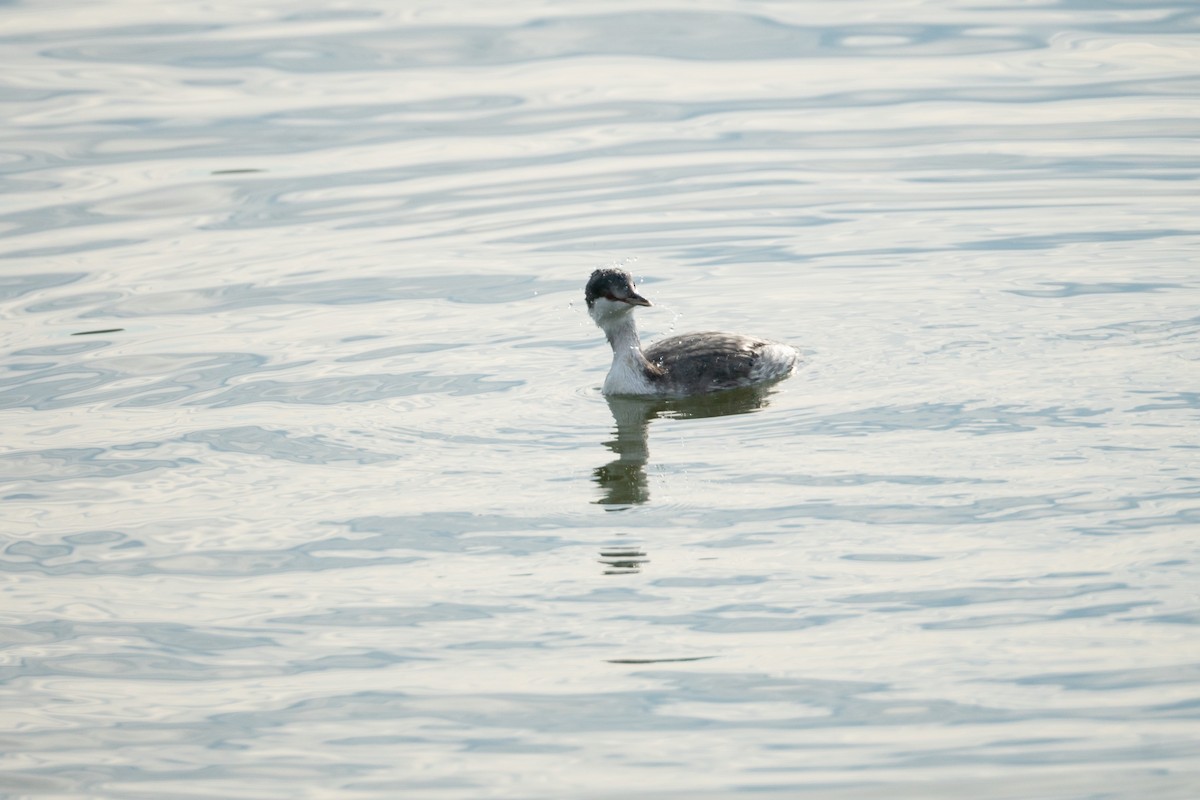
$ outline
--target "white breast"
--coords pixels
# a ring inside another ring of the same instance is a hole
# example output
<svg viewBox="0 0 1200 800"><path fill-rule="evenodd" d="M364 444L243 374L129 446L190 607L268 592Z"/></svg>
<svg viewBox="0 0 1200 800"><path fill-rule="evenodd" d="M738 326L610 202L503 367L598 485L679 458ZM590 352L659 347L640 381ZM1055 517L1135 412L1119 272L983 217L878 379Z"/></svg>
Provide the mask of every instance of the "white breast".
<svg viewBox="0 0 1200 800"><path fill-rule="evenodd" d="M624 353L614 353L613 362L604 382L603 391L605 395L652 395L657 393L656 389L646 377L643 366L631 350Z"/></svg>

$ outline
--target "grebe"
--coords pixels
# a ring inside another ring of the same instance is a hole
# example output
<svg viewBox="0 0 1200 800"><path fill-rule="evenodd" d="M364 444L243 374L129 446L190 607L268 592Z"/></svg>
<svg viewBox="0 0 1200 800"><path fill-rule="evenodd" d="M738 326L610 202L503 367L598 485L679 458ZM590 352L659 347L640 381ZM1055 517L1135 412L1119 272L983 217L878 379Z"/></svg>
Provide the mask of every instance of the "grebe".
<svg viewBox="0 0 1200 800"><path fill-rule="evenodd" d="M609 268L594 270L586 286L585 295L590 316L604 332L613 350L613 361L602 388L605 395L682 396L767 383L782 379L791 373L799 357L797 350L788 345L739 334L706 331L671 337L657 342L643 352L632 311L638 306L652 306L651 302L637 293L631 276L622 269Z"/></svg>

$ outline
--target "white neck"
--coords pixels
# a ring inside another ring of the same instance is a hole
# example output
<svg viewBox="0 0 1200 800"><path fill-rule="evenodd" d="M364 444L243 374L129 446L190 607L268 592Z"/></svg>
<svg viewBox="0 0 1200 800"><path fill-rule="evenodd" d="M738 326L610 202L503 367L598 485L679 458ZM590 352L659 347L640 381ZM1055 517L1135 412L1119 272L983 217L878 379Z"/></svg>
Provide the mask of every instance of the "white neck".
<svg viewBox="0 0 1200 800"><path fill-rule="evenodd" d="M603 387L604 394L635 395L651 394L655 392L646 375L649 363L643 354L631 306L622 304L623 308L600 308L599 303L608 303L601 298L592 313L593 319L604 332L613 350L613 361Z"/></svg>

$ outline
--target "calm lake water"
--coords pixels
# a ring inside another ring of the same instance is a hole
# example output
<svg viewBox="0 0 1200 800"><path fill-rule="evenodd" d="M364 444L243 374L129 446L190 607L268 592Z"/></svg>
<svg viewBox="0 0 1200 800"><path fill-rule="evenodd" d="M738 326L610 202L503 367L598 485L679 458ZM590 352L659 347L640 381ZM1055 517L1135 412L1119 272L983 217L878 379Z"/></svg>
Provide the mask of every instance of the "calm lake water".
<svg viewBox="0 0 1200 800"><path fill-rule="evenodd" d="M105 0L4 4L0 229L0 793L7 797L304 798L1117 798L1194 799L1200 791L1200 9L1192 2L710 2L196 3ZM657 307L639 311L645 338L718 327L794 342L806 366L770 392L673 403L606 401L599 391L611 354L581 302L587 274L612 263L629 268Z"/></svg>

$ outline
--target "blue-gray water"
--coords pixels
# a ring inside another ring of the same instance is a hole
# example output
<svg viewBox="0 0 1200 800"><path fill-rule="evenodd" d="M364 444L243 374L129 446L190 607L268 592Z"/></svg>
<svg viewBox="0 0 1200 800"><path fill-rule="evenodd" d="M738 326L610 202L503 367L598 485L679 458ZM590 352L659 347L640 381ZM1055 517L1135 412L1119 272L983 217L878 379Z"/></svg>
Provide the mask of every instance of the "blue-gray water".
<svg viewBox="0 0 1200 800"><path fill-rule="evenodd" d="M1200 792L1200 12L1194 2L818 2L212 3L102 1L4 4L0 229L0 793L10 797L499 798L1195 798ZM723 327L796 343L806 366L772 393L665 404L605 401L599 393L610 352L580 306L589 271L622 262L660 308L639 311L646 336Z"/></svg>

